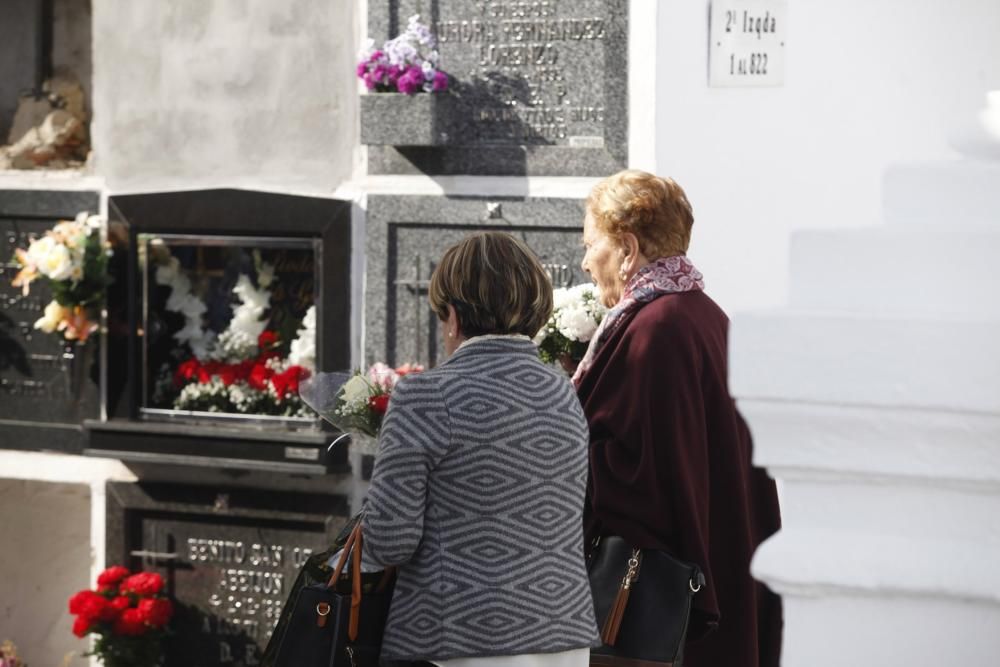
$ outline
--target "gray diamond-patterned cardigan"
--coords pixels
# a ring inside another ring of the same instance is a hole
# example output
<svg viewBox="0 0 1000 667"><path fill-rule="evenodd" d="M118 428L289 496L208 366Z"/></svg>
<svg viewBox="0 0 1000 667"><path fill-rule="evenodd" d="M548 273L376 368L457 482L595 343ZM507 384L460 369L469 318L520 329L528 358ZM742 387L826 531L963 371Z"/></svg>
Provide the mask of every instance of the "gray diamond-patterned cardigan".
<svg viewBox="0 0 1000 667"><path fill-rule="evenodd" d="M364 507L364 558L376 564L400 566L382 649L382 660L442 660L461 657L547 653L600 645L583 554L582 514L588 471L588 426L569 379L540 362L535 345L527 339L486 337L468 342L438 368L403 378L395 389L379 438L378 455Z"/></svg>

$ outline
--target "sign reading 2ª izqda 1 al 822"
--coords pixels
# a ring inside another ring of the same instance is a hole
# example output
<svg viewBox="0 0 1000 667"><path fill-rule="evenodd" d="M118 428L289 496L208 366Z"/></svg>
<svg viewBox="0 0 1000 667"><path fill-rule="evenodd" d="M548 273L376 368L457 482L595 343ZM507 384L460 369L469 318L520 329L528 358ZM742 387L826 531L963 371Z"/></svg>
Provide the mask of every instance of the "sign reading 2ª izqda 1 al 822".
<svg viewBox="0 0 1000 667"><path fill-rule="evenodd" d="M709 82L712 87L738 87L779 86L784 83L785 53L787 38L787 0L714 0L711 9Z"/></svg>

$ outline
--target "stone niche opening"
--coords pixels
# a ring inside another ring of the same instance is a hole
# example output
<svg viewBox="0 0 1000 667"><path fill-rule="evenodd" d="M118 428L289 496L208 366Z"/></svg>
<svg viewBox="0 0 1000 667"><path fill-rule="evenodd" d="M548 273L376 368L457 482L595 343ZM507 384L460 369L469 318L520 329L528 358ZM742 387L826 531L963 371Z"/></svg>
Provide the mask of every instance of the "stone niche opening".
<svg viewBox="0 0 1000 667"><path fill-rule="evenodd" d="M90 0L4 0L3 18L0 22L0 170L77 169L85 167L90 151L90 136L92 60L92 17Z"/></svg>

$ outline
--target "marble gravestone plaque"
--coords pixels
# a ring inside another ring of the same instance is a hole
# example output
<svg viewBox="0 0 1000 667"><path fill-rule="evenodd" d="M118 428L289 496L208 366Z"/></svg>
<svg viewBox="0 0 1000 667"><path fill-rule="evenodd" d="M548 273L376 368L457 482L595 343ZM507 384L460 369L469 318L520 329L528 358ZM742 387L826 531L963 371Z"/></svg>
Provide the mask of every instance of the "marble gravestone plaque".
<svg viewBox="0 0 1000 667"><path fill-rule="evenodd" d="M627 92L628 16L627 0L376 0L369 3L368 24L370 36L379 44L405 30L409 16L419 14L437 35L442 68L450 74L449 113L443 124L449 137L447 147L369 146L370 173L397 173L601 176L624 168L627 160ZM407 123L406 115L393 118L392 123Z"/></svg>
<svg viewBox="0 0 1000 667"><path fill-rule="evenodd" d="M48 334L33 328L51 299L51 294L42 280L35 280L27 296L10 284L20 269L13 257L17 248L26 249L33 239L40 237L60 220L74 218L79 211L98 211L99 198L96 192L0 191L0 447L15 448L74 450L83 447L81 420L99 417L99 391L98 378L100 337L94 334L86 345L68 346L59 334Z"/></svg>
<svg viewBox="0 0 1000 667"><path fill-rule="evenodd" d="M379 196L368 198L365 363L383 361L393 366L412 361L432 367L444 359L443 340L438 319L428 304L427 291L430 276L444 250L470 233L489 229L506 231L523 240L536 252L557 288L590 281L580 267L583 255L581 240L584 205L581 200L549 198L520 199L444 198L429 196Z"/></svg>
<svg viewBox="0 0 1000 667"><path fill-rule="evenodd" d="M168 666L203 667L249 667L258 664L302 564L310 555L327 548L346 521L347 507L345 498L334 495L242 489L216 489L203 486L144 483L110 483L108 489L108 565L116 563L161 573L166 583L166 591L175 602L176 611L166 649Z"/></svg>

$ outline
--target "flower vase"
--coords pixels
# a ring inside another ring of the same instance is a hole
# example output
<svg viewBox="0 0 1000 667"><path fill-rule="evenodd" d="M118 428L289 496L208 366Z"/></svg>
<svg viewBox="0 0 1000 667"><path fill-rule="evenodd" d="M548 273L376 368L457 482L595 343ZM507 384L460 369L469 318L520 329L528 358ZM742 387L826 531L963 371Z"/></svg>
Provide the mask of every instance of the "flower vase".
<svg viewBox="0 0 1000 667"><path fill-rule="evenodd" d="M88 379L88 374L94 359L94 350L96 346L96 340L83 340L65 341L63 349L63 364L68 398L75 406L79 406L84 394L84 389Z"/></svg>
<svg viewBox="0 0 1000 667"><path fill-rule="evenodd" d="M398 93L370 93L362 95L360 99L361 125L361 143L371 145L416 146L438 146L448 144L452 134L450 130L453 102L452 96L445 92L407 94Z"/></svg>

